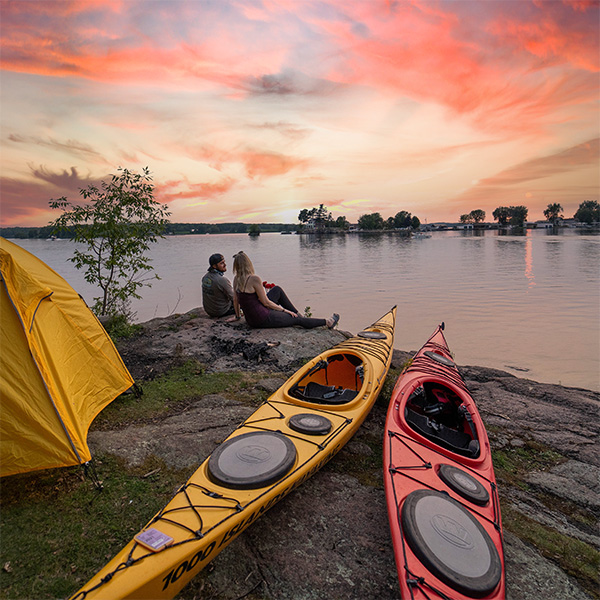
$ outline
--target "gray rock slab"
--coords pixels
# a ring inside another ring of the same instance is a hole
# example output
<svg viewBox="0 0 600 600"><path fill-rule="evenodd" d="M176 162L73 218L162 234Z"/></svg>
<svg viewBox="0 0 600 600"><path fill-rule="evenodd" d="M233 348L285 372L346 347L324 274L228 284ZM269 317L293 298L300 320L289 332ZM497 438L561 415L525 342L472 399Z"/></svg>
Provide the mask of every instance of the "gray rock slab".
<svg viewBox="0 0 600 600"><path fill-rule="evenodd" d="M551 493L560 498L572 501L587 508L600 510L600 467L574 460L570 460L546 471L532 473L527 476L526 480L544 490Z"/></svg>
<svg viewBox="0 0 600 600"><path fill-rule="evenodd" d="M117 431L91 431L87 439L93 454L108 453L121 457L132 465L141 465L147 457L153 455L162 459L169 465L175 468L183 468L198 465L232 432L236 425L248 417L255 409L215 394L204 396L196 405L176 415L165 418L158 423L141 426L131 426Z"/></svg>

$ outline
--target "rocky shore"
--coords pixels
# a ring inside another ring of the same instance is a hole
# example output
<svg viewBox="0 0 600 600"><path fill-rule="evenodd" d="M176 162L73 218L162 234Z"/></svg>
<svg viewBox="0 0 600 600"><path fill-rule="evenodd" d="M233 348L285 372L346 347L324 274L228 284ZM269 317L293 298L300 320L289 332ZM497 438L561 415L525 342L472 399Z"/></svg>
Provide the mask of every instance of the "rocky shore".
<svg viewBox="0 0 600 600"><path fill-rule="evenodd" d="M540 383L516 377L503 371L477 366L459 367L477 403L490 437L502 504L508 598L558 600L599 598L597 574L600 539L597 526L600 510L598 445L600 394L587 390ZM384 423L392 380L353 439L330 463L272 509L215 558L211 566L183 590L178 598L309 600L352 599L398 600L400 594L388 526L380 458ZM350 335L342 331L322 329L251 330L242 322L209 319L201 308L188 313L146 322L138 335L117 345L134 378L142 385L189 360L199 361L207 371L229 372L250 371L263 374L256 393L274 392L301 363ZM177 468L199 464L254 408L231 397L214 394L196 398L183 409L158 423L134 425L111 431L91 431L89 439L92 452L113 453L134 464L153 454ZM390 377L394 379L415 349L395 350Z"/></svg>

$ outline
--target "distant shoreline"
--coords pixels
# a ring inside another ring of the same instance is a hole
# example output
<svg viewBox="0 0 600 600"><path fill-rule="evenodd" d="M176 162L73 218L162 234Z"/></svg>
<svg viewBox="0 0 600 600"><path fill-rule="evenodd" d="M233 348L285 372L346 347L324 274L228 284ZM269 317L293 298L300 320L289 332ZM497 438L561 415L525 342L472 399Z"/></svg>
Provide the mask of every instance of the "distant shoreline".
<svg viewBox="0 0 600 600"><path fill-rule="evenodd" d="M496 231L509 232L513 234L529 230L538 229L552 231L575 230L587 233L592 232L600 232L600 224L589 225L581 223L571 222L556 227L547 222L540 221L526 223L524 227L507 226L503 227L496 223L467 224L452 222L438 222L430 224L421 224L420 228L414 231L410 228L390 229L360 230L353 226L346 230L333 227L328 229L319 231L293 224L275 223L264 223L258 224L261 234L272 233L304 235L326 235L387 234L409 236L414 233L433 233L443 231L466 231L479 232L492 230ZM239 234L247 234L251 224L240 223L207 224L203 223L169 223L164 236ZM50 225L37 227L0 227L0 236L9 239L71 239L71 236L56 233Z"/></svg>

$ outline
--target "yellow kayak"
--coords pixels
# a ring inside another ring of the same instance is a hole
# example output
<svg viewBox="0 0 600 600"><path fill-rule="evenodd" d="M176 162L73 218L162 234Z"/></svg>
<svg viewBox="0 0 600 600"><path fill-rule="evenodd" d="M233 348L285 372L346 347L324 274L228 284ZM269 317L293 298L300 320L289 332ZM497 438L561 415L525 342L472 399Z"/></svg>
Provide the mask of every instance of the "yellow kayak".
<svg viewBox="0 0 600 600"><path fill-rule="evenodd" d="M127 598L148 599L172 598L195 576L247 527L277 502L315 473L346 444L367 416L380 391L388 371L392 357L396 311L396 306L371 326L319 355L300 369L227 438L200 466L169 502L110 562L73 596L70 600L99 599L114 600Z"/></svg>

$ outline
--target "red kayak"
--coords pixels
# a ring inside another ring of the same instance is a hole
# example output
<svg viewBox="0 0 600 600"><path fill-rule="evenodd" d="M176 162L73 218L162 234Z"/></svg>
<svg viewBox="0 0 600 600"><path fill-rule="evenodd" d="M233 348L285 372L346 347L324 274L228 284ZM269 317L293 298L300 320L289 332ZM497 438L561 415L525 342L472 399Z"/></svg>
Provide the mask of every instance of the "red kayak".
<svg viewBox="0 0 600 600"><path fill-rule="evenodd" d="M443 331L442 323L399 377L392 394L386 421L384 444L384 479L388 512L402 599L418 600L480 598L501 600L505 597L504 559L500 508L488 437L475 404L451 356Z"/></svg>

